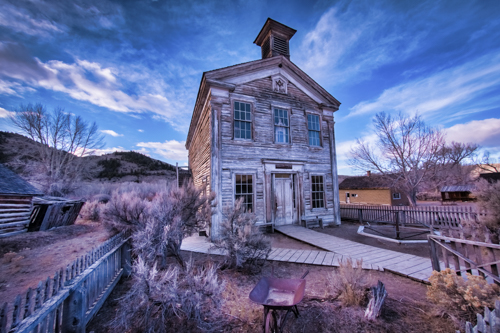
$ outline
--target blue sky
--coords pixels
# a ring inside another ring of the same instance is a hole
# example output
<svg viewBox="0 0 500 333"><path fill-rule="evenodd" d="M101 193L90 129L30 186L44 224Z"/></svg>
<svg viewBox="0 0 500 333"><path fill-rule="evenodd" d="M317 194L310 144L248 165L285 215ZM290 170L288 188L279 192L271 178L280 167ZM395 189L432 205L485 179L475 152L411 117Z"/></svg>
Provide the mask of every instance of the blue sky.
<svg viewBox="0 0 500 333"><path fill-rule="evenodd" d="M106 137L106 152L117 150L135 150L174 164L187 164L187 155L184 144L202 72L260 58L260 49L253 42L268 16L297 30L290 43L291 60L307 73L342 103L336 115L336 134L340 174L353 174L346 161L349 148L357 138L373 140L371 117L379 111L413 113L418 112L428 124L442 128L450 140L478 143L496 159L500 159L500 1L286 1L197 1L133 0L127 1L92 0L84 1L0 0L0 130L15 131L6 117L21 104L41 102L49 108L60 107L89 121L96 121Z"/></svg>

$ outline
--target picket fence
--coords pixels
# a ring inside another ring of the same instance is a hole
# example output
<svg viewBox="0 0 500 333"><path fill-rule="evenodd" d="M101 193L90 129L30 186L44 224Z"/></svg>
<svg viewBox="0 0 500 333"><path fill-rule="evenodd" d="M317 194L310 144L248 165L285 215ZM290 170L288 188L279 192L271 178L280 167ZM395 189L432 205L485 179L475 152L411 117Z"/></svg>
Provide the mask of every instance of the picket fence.
<svg viewBox="0 0 500 333"><path fill-rule="evenodd" d="M341 204L340 209L341 219L354 220L361 222L382 223L398 224L404 226L423 226L436 229L459 229L461 225L462 221L476 221L478 214L472 207L462 206L425 206L419 207L397 206L371 206L363 205Z"/></svg>
<svg viewBox="0 0 500 333"><path fill-rule="evenodd" d="M85 332L85 326L98 311L123 274L130 275L130 247L128 243L128 238L125 234L121 233L111 238L97 248L77 259L65 269L61 269L55 273L54 277L40 282L35 290L29 289L25 295L18 295L11 307L6 302L0 310L0 333L22 333L35 332L39 333L54 332Z"/></svg>
<svg viewBox="0 0 500 333"><path fill-rule="evenodd" d="M497 300L495 303L495 309L491 311L485 306L484 316L480 314L477 314L477 325L473 326L470 322L466 322L465 333L500 333L500 301ZM458 330L455 332L460 333Z"/></svg>

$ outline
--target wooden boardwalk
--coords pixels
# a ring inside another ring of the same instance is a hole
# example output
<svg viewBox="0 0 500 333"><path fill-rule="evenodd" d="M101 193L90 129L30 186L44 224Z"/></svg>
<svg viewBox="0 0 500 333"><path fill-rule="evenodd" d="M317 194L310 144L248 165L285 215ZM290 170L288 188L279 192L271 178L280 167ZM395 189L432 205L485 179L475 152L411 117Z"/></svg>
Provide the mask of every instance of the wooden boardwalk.
<svg viewBox="0 0 500 333"><path fill-rule="evenodd" d="M275 230L290 237L318 247L327 251L332 252L337 256L342 257L350 257L353 259L363 259L363 266L375 268L382 270L389 270L401 275L407 276L416 280L427 281L432 272L432 264L430 258L424 258L419 256L411 255L362 244L311 230L295 225L279 226Z"/></svg>
<svg viewBox="0 0 500 333"><path fill-rule="evenodd" d="M419 281L427 282L432 272L431 260L427 258L382 249L350 241L318 232L298 226L281 226L275 229L288 236L313 245L324 250L304 250L277 248L273 248L268 259L274 261L279 261L319 265L338 267L344 257L350 257L353 259L363 259L363 268L366 269L382 271L386 269L401 275L406 276ZM207 253L219 255L223 253L217 250L210 250L211 244L206 237L192 236L183 240L181 250L202 253Z"/></svg>

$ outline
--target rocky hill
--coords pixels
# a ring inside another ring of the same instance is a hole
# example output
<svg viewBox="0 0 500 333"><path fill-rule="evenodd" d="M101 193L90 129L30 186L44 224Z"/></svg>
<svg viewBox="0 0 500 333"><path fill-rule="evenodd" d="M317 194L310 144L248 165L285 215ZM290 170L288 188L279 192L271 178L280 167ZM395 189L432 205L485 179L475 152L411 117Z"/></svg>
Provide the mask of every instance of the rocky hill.
<svg viewBox="0 0 500 333"><path fill-rule="evenodd" d="M84 182L112 183L121 182L152 182L159 180L175 181L176 177L176 171L175 166L165 162L157 160L143 154L132 151L125 152L116 152L109 154L98 156L88 156L78 159L82 165L81 178L80 180ZM29 181L34 180L34 176L32 170L29 166L36 162L38 153L38 143L24 136L18 134L0 131L0 162L6 165Z"/></svg>

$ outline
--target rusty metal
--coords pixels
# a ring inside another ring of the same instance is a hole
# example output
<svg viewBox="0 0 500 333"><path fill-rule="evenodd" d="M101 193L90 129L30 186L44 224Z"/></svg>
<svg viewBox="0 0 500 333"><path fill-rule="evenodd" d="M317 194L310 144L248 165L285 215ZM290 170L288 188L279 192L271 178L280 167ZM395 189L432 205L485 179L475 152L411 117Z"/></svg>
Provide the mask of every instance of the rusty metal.
<svg viewBox="0 0 500 333"><path fill-rule="evenodd" d="M264 306L264 321L263 330L265 333L282 332L287 319L290 312L293 312L297 319L299 315L297 304L301 302L304 296L306 283L305 278L310 271L306 271L304 275L299 279L282 279L271 277L262 277L250 293L249 298L254 302Z"/></svg>

